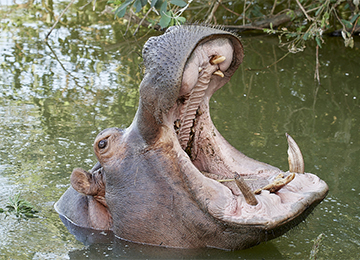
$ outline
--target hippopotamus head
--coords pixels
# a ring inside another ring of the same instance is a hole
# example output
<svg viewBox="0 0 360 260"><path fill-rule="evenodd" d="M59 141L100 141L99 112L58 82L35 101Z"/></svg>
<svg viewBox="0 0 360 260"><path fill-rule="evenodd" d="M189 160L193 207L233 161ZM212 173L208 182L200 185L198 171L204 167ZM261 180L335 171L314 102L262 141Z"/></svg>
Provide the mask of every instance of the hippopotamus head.
<svg viewBox="0 0 360 260"><path fill-rule="evenodd" d="M140 86L139 108L131 125L126 129L110 128L103 131L96 137L93 148L99 163L89 174L76 168L72 177L72 188L64 194L70 200L72 196L81 201L79 193L93 207L102 209L97 212L91 211L92 217L84 221L67 207L61 198L56 207L59 213L71 215L73 223L93 228L109 227L118 237L134 242L171 247L191 248L196 247L212 247L228 249L243 249L279 236L302 221L326 195L328 190L326 183L311 173L304 173L304 164L300 150L294 140L288 134L289 171L284 172L273 166L251 159L234 148L222 137L213 124L209 112L209 98L227 82L243 60L243 47L238 37L232 33L208 26L190 25L169 28L163 35L150 38L143 48L145 74ZM87 214L84 209L80 214Z"/></svg>

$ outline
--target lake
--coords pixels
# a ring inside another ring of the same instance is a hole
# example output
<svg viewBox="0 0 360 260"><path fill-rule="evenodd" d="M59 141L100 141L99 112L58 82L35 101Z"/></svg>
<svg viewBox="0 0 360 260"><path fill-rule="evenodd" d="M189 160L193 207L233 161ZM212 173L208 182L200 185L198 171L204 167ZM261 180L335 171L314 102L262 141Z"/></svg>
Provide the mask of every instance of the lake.
<svg viewBox="0 0 360 260"><path fill-rule="evenodd" d="M0 6L0 208L5 208L10 198L19 193L38 210L38 218L20 219L0 213L0 259L115 259L119 258L246 259L308 259L315 239L323 232L324 236L319 248L318 259L357 259L360 244L360 40L356 37L354 49L345 48L342 38L328 37L319 52L321 85L314 81L315 63L315 45L309 45L303 52L291 54L268 68L267 67L283 57L288 52L280 47L277 36L242 34L241 38L245 49L245 60L229 83L215 93L210 102L212 119L217 128L230 143L248 156L287 170L287 145L285 133L291 134L301 148L305 162L305 171L316 174L329 185L329 194L304 223L282 236L247 250L229 252L215 249L187 250L169 249L140 245L118 240L100 244L85 245L74 238L61 221L53 206L69 186L72 169L78 167L89 169L97 162L91 146L100 130L115 126L125 128L131 123L138 105L138 87L142 79L141 48L149 37L161 33L142 28L135 38L130 31L124 36L127 26L113 19L112 15L100 15L101 10L92 11L91 5L81 9L87 1L74 2L67 15L51 34L47 42L43 40L54 22L54 15L58 16L70 1L61 1L52 4L52 13L44 5L45 1L27 6L14 6L12 1L1 0Z"/></svg>

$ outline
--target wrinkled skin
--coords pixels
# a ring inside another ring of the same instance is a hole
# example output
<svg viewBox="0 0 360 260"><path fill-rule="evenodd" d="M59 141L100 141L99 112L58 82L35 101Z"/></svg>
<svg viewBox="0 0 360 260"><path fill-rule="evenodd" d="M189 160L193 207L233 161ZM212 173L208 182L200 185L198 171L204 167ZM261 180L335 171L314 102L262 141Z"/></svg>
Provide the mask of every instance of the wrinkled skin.
<svg viewBox="0 0 360 260"><path fill-rule="evenodd" d="M119 237L130 241L154 245L185 248L204 247L213 247L227 249L244 249L279 236L302 221L326 195L328 190L327 184L311 173L302 173L303 162L299 161L302 166L292 168L292 173L284 172L273 166L251 159L235 149L220 134L212 123L209 112L209 100L213 93L224 85L243 60L243 48L238 38L230 33L215 28L196 26L171 27L163 36L150 38L144 47L143 55L146 71L140 86L140 96L139 107L132 124L125 130L110 128L103 131L97 136L93 147L99 162L89 173L76 168L71 177L72 186L54 206L60 214L79 226L97 229L110 229ZM294 148L294 159L300 153Z"/></svg>

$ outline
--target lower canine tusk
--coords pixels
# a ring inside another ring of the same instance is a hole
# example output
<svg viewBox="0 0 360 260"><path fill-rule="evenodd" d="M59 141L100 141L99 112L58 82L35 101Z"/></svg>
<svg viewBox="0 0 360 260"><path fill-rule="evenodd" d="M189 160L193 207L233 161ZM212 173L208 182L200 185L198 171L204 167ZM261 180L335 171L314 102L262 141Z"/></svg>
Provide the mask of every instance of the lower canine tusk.
<svg viewBox="0 0 360 260"><path fill-rule="evenodd" d="M290 172L295 173L304 173L304 162L302 154L299 147L292 137L289 134L285 133L288 143L289 146L287 151L288 155L289 169Z"/></svg>
<svg viewBox="0 0 360 260"><path fill-rule="evenodd" d="M249 205L256 206L258 203L257 199L256 199L254 194L250 189L248 185L246 184L244 180L239 174L235 172L235 177L234 175L235 182L242 193L246 201Z"/></svg>
<svg viewBox="0 0 360 260"><path fill-rule="evenodd" d="M223 72L220 70L218 70L214 72L213 75L217 75L223 78L224 76Z"/></svg>
<svg viewBox="0 0 360 260"><path fill-rule="evenodd" d="M221 55L216 55L212 57L209 62L210 62L211 65L216 65L221 63L226 60L226 57Z"/></svg>

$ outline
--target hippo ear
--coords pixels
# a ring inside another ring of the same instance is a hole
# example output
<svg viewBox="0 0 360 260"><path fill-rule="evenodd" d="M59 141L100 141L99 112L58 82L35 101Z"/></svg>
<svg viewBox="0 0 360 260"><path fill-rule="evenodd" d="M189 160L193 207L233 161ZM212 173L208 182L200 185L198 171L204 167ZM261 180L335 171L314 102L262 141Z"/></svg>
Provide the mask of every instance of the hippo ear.
<svg viewBox="0 0 360 260"><path fill-rule="evenodd" d="M72 187L78 192L86 195L93 195L91 194L90 194L91 186L91 181L92 177L91 174L80 168L75 168L72 173L70 178Z"/></svg>

